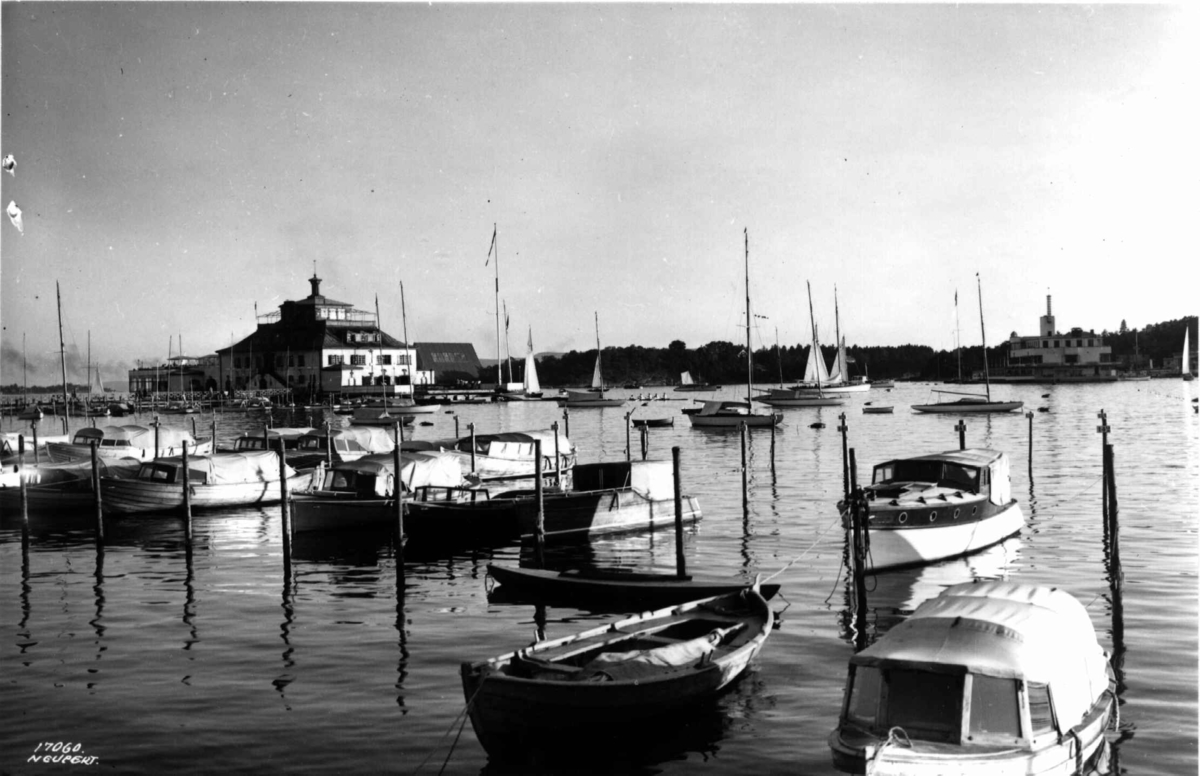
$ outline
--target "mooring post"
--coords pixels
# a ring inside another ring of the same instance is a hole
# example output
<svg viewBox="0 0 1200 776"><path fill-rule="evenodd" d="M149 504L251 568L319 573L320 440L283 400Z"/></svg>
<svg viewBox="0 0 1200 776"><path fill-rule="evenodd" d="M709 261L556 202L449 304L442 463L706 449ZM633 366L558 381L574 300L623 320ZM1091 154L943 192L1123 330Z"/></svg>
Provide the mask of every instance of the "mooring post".
<svg viewBox="0 0 1200 776"><path fill-rule="evenodd" d="M31 425L32 430L34 466L39 465L40 461L37 426L38 425L36 420L34 420Z"/></svg>
<svg viewBox="0 0 1200 776"><path fill-rule="evenodd" d="M393 484L393 496L395 500L395 505L397 533L397 556L402 559L404 547L406 542L404 522L405 512L405 505L403 497L402 480L402 462L401 450L398 444L393 451L393 465L394 469Z"/></svg>
<svg viewBox="0 0 1200 776"><path fill-rule="evenodd" d="M960 419L955 428L958 431L959 437L960 450L966 450L966 445L965 436L966 426L965 421Z"/></svg>
<svg viewBox="0 0 1200 776"><path fill-rule="evenodd" d="M284 439L281 435L278 439L278 449L280 484L281 519L285 548L285 557L290 565L290 545L292 534L292 525L290 511L290 499L287 475L287 468Z"/></svg>
<svg viewBox="0 0 1200 776"><path fill-rule="evenodd" d="M1109 521L1109 507L1107 481L1107 471L1104 467L1104 452L1108 445L1107 439L1108 431L1111 430L1107 422L1106 412L1102 409L1097 416L1101 422L1097 430L1102 436L1102 514L1106 529Z"/></svg>
<svg viewBox="0 0 1200 776"><path fill-rule="evenodd" d="M28 529L28 496L26 480L24 476L25 442L25 438L23 434L18 436L18 472L19 490L20 512L24 526Z"/></svg>
<svg viewBox="0 0 1200 776"><path fill-rule="evenodd" d="M641 456L644 462L648 456L648 448L649 434L647 425L640 427L641 447Z"/></svg>
<svg viewBox="0 0 1200 776"><path fill-rule="evenodd" d="M160 438L159 431L160 423L158 415L154 415L153 418L152 425L154 429L154 450L151 459L159 457L160 453Z"/></svg>
<svg viewBox="0 0 1200 776"><path fill-rule="evenodd" d="M197 430L196 417L192 415L191 421L193 438L195 439L197 435Z"/></svg>
<svg viewBox="0 0 1200 776"><path fill-rule="evenodd" d="M182 440L181 464L182 474L182 490L183 508L185 519L185 531L187 540L190 542L192 538L192 520L189 463L188 444L187 440Z"/></svg>
<svg viewBox="0 0 1200 776"><path fill-rule="evenodd" d="M683 524L680 457L680 447L675 445L672 449L673 477L675 516L675 536L677 576L684 579L687 575L683 544Z"/></svg>
<svg viewBox="0 0 1200 776"><path fill-rule="evenodd" d="M332 426L330 422L326 420L326 435L325 439L326 443L326 461L332 468L333 462L333 453L332 430Z"/></svg>
<svg viewBox="0 0 1200 776"><path fill-rule="evenodd" d="M856 651L862 651L867 645L867 602L865 578L866 574L866 538L867 522L866 501L861 490L856 487L851 497L852 510L851 515L853 530L853 571L855 590L855 609Z"/></svg>
<svg viewBox="0 0 1200 776"><path fill-rule="evenodd" d="M558 426L558 422L556 421L551 425L554 432L555 450L555 461L554 465L555 477L555 487L560 491L562 487L561 476L561 457L559 443Z"/></svg>
<svg viewBox="0 0 1200 776"><path fill-rule="evenodd" d="M544 499L542 473L541 439L534 439L535 465L535 495L536 507L535 544L534 550L535 554L535 561L538 568L545 568L544 546L545 542L545 526Z"/></svg>
<svg viewBox="0 0 1200 776"><path fill-rule="evenodd" d="M102 510L102 500L99 469L98 440L94 440L90 445L91 467L92 467L91 480L94 496L94 502L96 537L98 542L103 543L104 539L104 530Z"/></svg>
<svg viewBox="0 0 1200 776"><path fill-rule="evenodd" d="M740 425L741 462L743 518L748 520L749 514L748 485L747 446L747 424L744 420Z"/></svg>
<svg viewBox="0 0 1200 776"><path fill-rule="evenodd" d="M850 488L850 492L853 493L858 488L857 477L857 467L855 450L851 447L848 454L849 458Z"/></svg>
<svg viewBox="0 0 1200 776"><path fill-rule="evenodd" d="M210 427L212 452L217 453L217 428L216 413L214 412Z"/></svg>
<svg viewBox="0 0 1200 776"><path fill-rule="evenodd" d="M401 432L400 428L403 423L398 419L393 426L393 437L394 449L399 450L401 442ZM397 476L399 476L399 470L397 467Z"/></svg>
<svg viewBox="0 0 1200 776"><path fill-rule="evenodd" d="M625 446L626 459L627 463L631 461L631 441L630 437L631 431L631 419L632 411L625 413L626 448Z"/></svg>
<svg viewBox="0 0 1200 776"><path fill-rule="evenodd" d="M471 474L475 474L476 470L476 448L475 425L473 422L468 424L468 428L470 432L470 470Z"/></svg>
<svg viewBox="0 0 1200 776"><path fill-rule="evenodd" d="M1033 473L1033 424L1034 412L1027 412L1026 415L1028 422L1028 469L1030 478L1032 479Z"/></svg>
<svg viewBox="0 0 1200 776"><path fill-rule="evenodd" d="M1108 513L1111 565L1119 573L1120 562L1119 557L1119 543L1117 494L1115 480L1114 453L1113 445L1107 444L1105 448L1105 467L1107 471L1107 485Z"/></svg>
<svg viewBox="0 0 1200 776"><path fill-rule="evenodd" d="M773 475L775 471L776 430L776 424L772 423L771 425L770 446L770 462Z"/></svg>
<svg viewBox="0 0 1200 776"><path fill-rule="evenodd" d="M848 435L848 426L846 422L846 415L844 412L839 414L839 424L837 428L842 438L843 485L843 496L844 500L848 500L851 492L849 481Z"/></svg>
<svg viewBox="0 0 1200 776"><path fill-rule="evenodd" d="M455 432L455 437L457 440L460 436L459 415L454 414Z"/></svg>
<svg viewBox="0 0 1200 776"><path fill-rule="evenodd" d="M564 427L564 431L565 435L569 438L570 437L569 416L569 409L564 408L563 413Z"/></svg>

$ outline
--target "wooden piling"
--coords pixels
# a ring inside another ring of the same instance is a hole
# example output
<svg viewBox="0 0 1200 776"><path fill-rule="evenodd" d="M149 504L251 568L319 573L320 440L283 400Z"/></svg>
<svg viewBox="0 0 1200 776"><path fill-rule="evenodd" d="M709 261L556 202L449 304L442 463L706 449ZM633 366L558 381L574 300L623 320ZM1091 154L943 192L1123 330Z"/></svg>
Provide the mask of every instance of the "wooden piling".
<svg viewBox="0 0 1200 776"><path fill-rule="evenodd" d="M1106 489L1108 507L1108 517L1110 556L1111 566L1115 569L1119 569L1120 562L1119 557L1119 542L1117 494L1115 480L1114 457L1113 445L1107 443L1105 450Z"/></svg>
<svg viewBox="0 0 1200 776"><path fill-rule="evenodd" d="M197 430L196 417L193 415L191 419L192 431L192 435L194 439L197 437ZM214 449L215 447L215 439L214 441Z"/></svg>
<svg viewBox="0 0 1200 776"><path fill-rule="evenodd" d="M556 420L551 426L554 432L555 448L554 468L555 474L555 487L561 491L562 487L561 460L561 456L559 444L558 423Z"/></svg>
<svg viewBox="0 0 1200 776"><path fill-rule="evenodd" d="M470 432L470 473L474 475L476 472L476 448L475 425L473 422L468 424L468 428Z"/></svg>
<svg viewBox="0 0 1200 776"><path fill-rule="evenodd" d="M37 427L37 422L33 421L31 425L32 431L34 465L37 466L40 462Z"/></svg>
<svg viewBox="0 0 1200 776"><path fill-rule="evenodd" d="M640 427L641 457L644 462L648 456L648 450L649 434L647 425Z"/></svg>
<svg viewBox="0 0 1200 776"><path fill-rule="evenodd" d="M687 575L683 544L683 517L680 460L680 446L673 446L672 451L675 521L675 534L676 566L677 576L684 579Z"/></svg>
<svg viewBox="0 0 1200 776"><path fill-rule="evenodd" d="M158 417L156 414L153 418L152 425L154 429L154 450L151 459L158 457L160 448L160 441L159 432L160 422Z"/></svg>
<svg viewBox="0 0 1200 776"><path fill-rule="evenodd" d="M545 523L542 462L541 447L541 440L534 439L535 473L535 494L536 506L535 545L534 549L537 568L545 568L544 546L545 542Z"/></svg>
<svg viewBox="0 0 1200 776"><path fill-rule="evenodd" d="M393 496L395 500L396 525L397 529L397 551L398 557L402 558L404 546L406 542L404 521L405 513L405 503L403 498L402 479L402 458L400 446L396 445L393 451L393 464L394 468L393 487Z"/></svg>
<svg viewBox="0 0 1200 776"><path fill-rule="evenodd" d="M215 410L211 422L210 429L212 448L213 453L217 453L217 428L216 413Z"/></svg>
<svg viewBox="0 0 1200 776"><path fill-rule="evenodd" d="M19 492L20 512L23 524L27 530L29 517L28 512L28 493L26 480L23 473L25 456L25 438L23 434L18 436L18 470Z"/></svg>
<svg viewBox="0 0 1200 776"><path fill-rule="evenodd" d="M455 414L454 416L455 430L455 437L457 440L460 436L459 415Z"/></svg>
<svg viewBox="0 0 1200 776"><path fill-rule="evenodd" d="M631 421L632 411L625 413L625 421L626 443L625 449L626 459L627 463L631 461Z"/></svg>
<svg viewBox="0 0 1200 776"><path fill-rule="evenodd" d="M771 431L770 436L770 464L773 475L775 471L776 432L776 424L773 423L770 427Z"/></svg>
<svg viewBox="0 0 1200 776"><path fill-rule="evenodd" d="M1097 416L1101 422L1097 429L1102 437L1102 515L1106 529L1109 524L1109 511L1110 507L1108 497L1106 470L1104 468L1104 453L1108 446L1107 437L1110 428L1107 423L1107 419L1106 412L1102 409Z"/></svg>
<svg viewBox="0 0 1200 776"><path fill-rule="evenodd" d="M1031 479L1033 475L1033 424L1034 412L1027 412L1026 415L1028 422L1028 472Z"/></svg>
<svg viewBox="0 0 1200 776"><path fill-rule="evenodd" d="M183 508L185 520L185 527L186 537L190 543L192 536L192 519L188 444L185 439L182 443L182 486Z"/></svg>
<svg viewBox="0 0 1200 776"><path fill-rule="evenodd" d="M959 440L960 450L966 450L966 445L965 436L966 426L965 421L960 419L955 428L958 432L959 436Z"/></svg>
<svg viewBox="0 0 1200 776"><path fill-rule="evenodd" d="M92 442L90 446L91 468L92 466L91 479L94 496L94 512L97 541L102 543L105 539L102 509L102 496L100 482L98 449L96 442Z"/></svg>
<svg viewBox="0 0 1200 776"><path fill-rule="evenodd" d="M567 437L570 438L569 415L569 409L564 408L563 412L564 428L564 432Z"/></svg>
<svg viewBox="0 0 1200 776"><path fill-rule="evenodd" d="M747 423L743 421L740 426L741 462L742 486L742 496L743 516L744 520L749 518L748 476L747 453Z"/></svg>
<svg viewBox="0 0 1200 776"><path fill-rule="evenodd" d="M292 533L292 526L290 512L289 494L285 453L285 444L282 435L278 440L278 451L280 480L281 514L282 530L287 554L290 558L290 544Z"/></svg>
<svg viewBox="0 0 1200 776"><path fill-rule="evenodd" d="M846 421L846 415L844 412L839 415L839 424L837 428L842 438L843 486L843 496L844 500L848 500L851 492L849 481L848 437L848 427Z"/></svg>

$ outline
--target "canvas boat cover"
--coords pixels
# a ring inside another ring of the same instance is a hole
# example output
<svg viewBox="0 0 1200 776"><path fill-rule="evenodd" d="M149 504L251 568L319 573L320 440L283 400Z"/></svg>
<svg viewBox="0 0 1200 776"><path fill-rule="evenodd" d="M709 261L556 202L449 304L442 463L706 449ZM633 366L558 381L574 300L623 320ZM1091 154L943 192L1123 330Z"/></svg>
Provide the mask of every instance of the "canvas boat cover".
<svg viewBox="0 0 1200 776"><path fill-rule="evenodd" d="M188 456L189 480L201 484L237 484L257 482L278 482L280 478L279 456L275 451L242 451L213 454L209 456ZM143 464L144 471L150 472L155 465L165 464L182 467L182 456L170 456ZM287 478L296 477L296 471L285 464L284 471Z"/></svg>
<svg viewBox="0 0 1200 776"><path fill-rule="evenodd" d="M352 426L328 431L322 430L312 430L301 437L298 446L305 449L326 449L326 439L345 440L347 451L383 454L391 452L396 447L391 429L384 427Z"/></svg>
<svg viewBox="0 0 1200 776"><path fill-rule="evenodd" d="M653 501L669 501L675 499L673 462L664 460L630 461L630 485L634 491Z"/></svg>
<svg viewBox="0 0 1200 776"><path fill-rule="evenodd" d="M733 413L744 414L749 414L749 405L745 402L713 400L704 402L702 408L698 414L704 416L720 414L729 414Z"/></svg>
<svg viewBox="0 0 1200 776"><path fill-rule="evenodd" d="M1049 684L1055 708L1065 730L1081 718L1108 687L1107 656L1099 645L1087 610L1073 596L1057 588L1001 581L956 584L937 596L922 603L908 619L891 629L886 636L852 658L854 664L874 666L913 664L926 669L933 665L975 674Z"/></svg>
<svg viewBox="0 0 1200 776"><path fill-rule="evenodd" d="M65 463L46 463L35 465L28 465L21 470L21 477L30 485L45 485L90 479L92 474L91 460ZM142 463L139 459L131 457L115 459L101 457L96 460L102 477L123 478L132 478L136 476Z"/></svg>
<svg viewBox="0 0 1200 776"><path fill-rule="evenodd" d="M111 440L120 443L127 443L131 446L146 450L154 450L156 432L152 428L136 425L123 425L121 426L107 426L96 428L84 428L77 431L73 439L74 444L89 445L96 439L104 447L103 440ZM181 447L184 441L192 447L197 443L191 433L185 430L160 426L157 435L159 448Z"/></svg>
<svg viewBox="0 0 1200 776"><path fill-rule="evenodd" d="M567 396L567 400L571 402L582 402L593 401L604 397L597 392L573 390L568 389L565 392Z"/></svg>
<svg viewBox="0 0 1200 776"><path fill-rule="evenodd" d="M556 444L555 438L556 432L552 429L478 435L474 435L476 454L516 460L533 460L534 442L541 440L542 456L553 456ZM560 433L557 437L557 448L560 455L569 456L575 453L575 448L568 438ZM471 451L471 436L466 436L453 443L453 448L467 453ZM588 398L594 396L587 393Z"/></svg>
<svg viewBox="0 0 1200 776"><path fill-rule="evenodd" d="M459 454L447 452L401 451L401 479L408 491L424 486L439 487L465 487ZM394 453L368 455L356 460L336 464L332 469L340 471L351 471L374 475L378 478L394 473Z"/></svg>

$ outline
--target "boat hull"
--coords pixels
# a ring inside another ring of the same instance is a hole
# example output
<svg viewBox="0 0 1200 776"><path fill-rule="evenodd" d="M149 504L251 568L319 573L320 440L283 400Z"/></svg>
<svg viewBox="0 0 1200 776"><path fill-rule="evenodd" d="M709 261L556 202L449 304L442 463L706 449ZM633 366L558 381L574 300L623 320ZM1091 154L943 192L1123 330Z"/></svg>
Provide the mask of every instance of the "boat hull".
<svg viewBox="0 0 1200 776"><path fill-rule="evenodd" d="M162 447L157 450L130 446L107 447L97 445L96 452L98 458L117 461L126 458L134 458L141 461L148 461L162 457L172 457L182 455L183 451L181 447ZM81 444L48 442L46 446L47 454L52 462L61 463L91 459L93 445ZM211 455L213 451L212 439L188 446L188 454L204 456Z"/></svg>
<svg viewBox="0 0 1200 776"><path fill-rule="evenodd" d="M646 531L675 526L675 512L674 499L651 500L629 488L563 493L543 501L545 536L550 537L583 537L600 534ZM537 505L532 500L518 502L518 524L522 536L532 537L536 529L537 519ZM683 523L690 524L700 519L702 515L698 502L694 497L685 495L681 498Z"/></svg>
<svg viewBox="0 0 1200 776"><path fill-rule="evenodd" d="M956 503L931 502L927 507L886 508L882 510L872 505L868 526L871 571L919 565L978 552L1020 532L1025 523L1022 511L1015 500L1000 508L983 498ZM973 519L968 512L972 509L980 510ZM844 526L850 521L843 511Z"/></svg>
<svg viewBox="0 0 1200 776"><path fill-rule="evenodd" d="M523 650L478 663L463 663L460 672L473 728L490 757L501 762L518 762L563 756L577 762L580 755L600 754L645 738L649 730L660 736L663 714L678 717L703 705L744 673L762 647L772 627L773 617L762 596L752 590L648 613L564 639L541 642ZM639 678L615 678L605 681L572 681L524 676L508 667L521 659L551 660L557 655L603 649L608 641L616 649L631 647L619 643L623 634L660 634L670 628L691 629L699 635L714 627L742 625L740 630L707 659L663 669Z"/></svg>
<svg viewBox="0 0 1200 776"><path fill-rule="evenodd" d="M744 424L749 427L769 427L780 424L783 415L774 413L767 415L752 414L746 415L705 415L697 413L688 415L693 428L737 428Z"/></svg>
<svg viewBox="0 0 1200 776"><path fill-rule="evenodd" d="M184 507L181 483L162 483L139 479L118 479L103 477L101 481L102 508L105 515L123 515L139 513L176 511ZM274 504L281 501L280 482L255 482L220 484L197 484L190 487L190 506L194 510ZM287 479L289 492L309 487L313 472L304 472Z"/></svg>
<svg viewBox="0 0 1200 776"><path fill-rule="evenodd" d="M917 412L929 414L991 413L1011 412L1019 409L1023 406L1023 402L946 402L923 405L912 405L912 409Z"/></svg>
<svg viewBox="0 0 1200 776"><path fill-rule="evenodd" d="M756 398L756 401L778 408L817 407L834 406L840 406L846 403L842 399L835 397L798 397L793 398L771 397Z"/></svg>
<svg viewBox="0 0 1200 776"><path fill-rule="evenodd" d="M583 400L574 400L558 399L559 406L570 409L581 408L594 408L621 407L628 401L624 399L605 399Z"/></svg>

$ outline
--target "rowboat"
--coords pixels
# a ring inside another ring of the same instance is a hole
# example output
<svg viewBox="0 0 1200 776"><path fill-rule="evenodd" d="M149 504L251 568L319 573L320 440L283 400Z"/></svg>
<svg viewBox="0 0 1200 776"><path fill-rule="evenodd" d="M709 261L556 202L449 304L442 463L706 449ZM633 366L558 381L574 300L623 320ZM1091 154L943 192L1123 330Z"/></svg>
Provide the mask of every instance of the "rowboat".
<svg viewBox="0 0 1200 776"><path fill-rule="evenodd" d="M657 418L640 418L632 419L632 424L636 427L650 427L654 428L665 427L673 427L674 423L674 418L668 417L661 417Z"/></svg>
<svg viewBox="0 0 1200 776"><path fill-rule="evenodd" d="M888 461L874 466L871 484L863 488L868 513L867 526L870 551L869 561L874 570L919 564L969 554L995 544L1020 531L1024 524L1024 517L1016 500L1012 498L1008 458L1004 453L982 449L966 449ZM842 500L838 505L845 530L852 530L852 501Z"/></svg>
<svg viewBox="0 0 1200 776"><path fill-rule="evenodd" d="M661 572L641 572L618 568L604 569L586 568L561 571L488 564L488 575L499 585L488 600L500 599L508 602L525 601L544 604L561 604L597 611L647 611L681 604L690 601L733 593L747 587L748 583L732 579L704 578ZM761 584L760 590L763 597L769 600L779 591L779 584Z"/></svg>
<svg viewBox="0 0 1200 776"><path fill-rule="evenodd" d="M559 406L570 409L579 408L593 408L622 407L628 399L608 397L602 392L566 390L563 398L557 399Z"/></svg>
<svg viewBox="0 0 1200 776"><path fill-rule="evenodd" d="M388 524L396 519L395 484L395 452L365 456L357 460L340 463L323 472L318 472L320 479L309 493L293 496L291 511L293 531L340 530ZM460 488L465 485L459 454L435 452L403 451L400 456L400 491L410 493L423 486Z"/></svg>
<svg viewBox="0 0 1200 776"><path fill-rule="evenodd" d="M892 414L894 411L894 406L863 406L863 414Z"/></svg>
<svg viewBox="0 0 1200 776"><path fill-rule="evenodd" d="M389 408L381 406L361 406L353 409L349 421L352 426L382 426L390 428L399 423L406 425L411 425L416 416L409 407L401 408Z"/></svg>
<svg viewBox="0 0 1200 776"><path fill-rule="evenodd" d="M778 413L770 413L764 414L752 412L747 401L724 401L716 400L705 402L698 412L688 415L693 428L737 428L744 424L749 427L767 427L778 425L782 419L782 415Z"/></svg>
<svg viewBox="0 0 1200 776"><path fill-rule="evenodd" d="M543 500L544 528L546 537L583 537L601 534L652 530L675 526L675 493L672 461L647 460L580 464L573 470L573 489L555 494ZM536 531L538 508L533 499L517 499L518 525L523 536L532 537ZM682 522L689 525L702 517L698 501L693 496L681 495Z"/></svg>
<svg viewBox="0 0 1200 776"><path fill-rule="evenodd" d="M483 661L462 663L460 671L469 715L477 737L491 758L501 762L518 762L561 755L578 763L579 754L621 745L663 724L667 715L678 715L706 703L742 675L763 646L772 628L773 614L756 586L733 593L646 613L561 638L541 642Z"/></svg>
<svg viewBox="0 0 1200 776"><path fill-rule="evenodd" d="M47 443L47 452L52 461L63 462L78 460L90 460L91 450L95 445L98 457L115 459L131 457L144 461L162 457L181 455L183 443L187 443L189 453L207 455L213 452L213 440L196 441L189 431L162 426L157 429L136 425L79 428L70 443Z"/></svg>
<svg viewBox="0 0 1200 776"><path fill-rule="evenodd" d="M1106 748L1104 733L1115 710L1115 684L1108 657L1098 643L1090 618L1082 604L1062 589L995 581L958 584L921 604L914 613L872 645L852 657L838 725L828 738L834 767L843 772L914 776L941 774L1087 774Z"/></svg>
<svg viewBox="0 0 1200 776"><path fill-rule="evenodd" d="M94 507L95 497L92 487L92 466L89 460L27 465L17 473L12 466L6 466L0 477L0 506L5 513L20 508L20 480L25 480L27 504L30 511L61 511ZM102 477L117 478L135 477L142 463L134 458L123 459L97 458L97 466Z"/></svg>
<svg viewBox="0 0 1200 776"><path fill-rule="evenodd" d="M187 464L189 497L191 509L208 509L239 506L277 504L282 498L280 482L281 476L278 454L272 451L219 453L208 456L189 456ZM182 457L165 457L142 463L135 478L100 477L103 512L107 515L123 515L146 512L168 512L184 507ZM312 470L300 473L285 464L282 476L286 478L289 491L307 488L311 482Z"/></svg>

